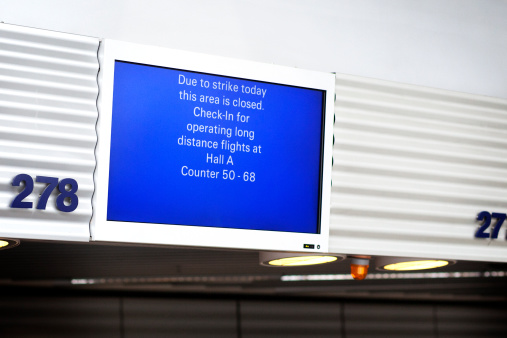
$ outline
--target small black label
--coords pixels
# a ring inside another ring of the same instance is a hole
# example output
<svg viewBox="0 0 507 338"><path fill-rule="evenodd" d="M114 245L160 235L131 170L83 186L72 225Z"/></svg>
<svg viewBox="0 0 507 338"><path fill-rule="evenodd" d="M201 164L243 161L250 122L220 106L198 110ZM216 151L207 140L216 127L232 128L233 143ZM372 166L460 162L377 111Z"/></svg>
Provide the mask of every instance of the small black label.
<svg viewBox="0 0 507 338"><path fill-rule="evenodd" d="M315 247L315 245L313 244L304 244L304 248L307 249L314 249Z"/></svg>

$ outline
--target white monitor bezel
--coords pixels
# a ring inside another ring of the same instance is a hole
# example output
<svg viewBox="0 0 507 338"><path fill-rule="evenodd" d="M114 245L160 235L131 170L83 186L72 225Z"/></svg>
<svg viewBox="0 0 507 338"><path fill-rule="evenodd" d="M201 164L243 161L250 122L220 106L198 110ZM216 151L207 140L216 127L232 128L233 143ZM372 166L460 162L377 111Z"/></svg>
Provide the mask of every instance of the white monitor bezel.
<svg viewBox="0 0 507 338"><path fill-rule="evenodd" d="M97 126L98 142L96 150L97 167L95 174L95 190L93 198L93 215L90 228L92 241L120 242L243 249L310 252L328 252L330 207L335 77L333 73L325 73L201 54L111 40L104 40L101 44L99 55L100 68L99 77L99 95L98 102L99 116ZM108 221L107 216L109 169L114 73L114 66L116 60L247 79L317 89L326 91L323 152L322 157L322 168L320 212L320 234L315 234L196 226ZM314 248L304 248L304 244L313 244Z"/></svg>

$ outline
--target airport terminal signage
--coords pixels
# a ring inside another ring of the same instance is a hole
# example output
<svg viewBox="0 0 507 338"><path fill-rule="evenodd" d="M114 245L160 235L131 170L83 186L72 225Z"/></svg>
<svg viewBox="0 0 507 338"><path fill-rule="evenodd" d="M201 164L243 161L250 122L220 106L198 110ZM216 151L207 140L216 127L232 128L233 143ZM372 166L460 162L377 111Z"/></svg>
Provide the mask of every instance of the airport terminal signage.
<svg viewBox="0 0 507 338"><path fill-rule="evenodd" d="M400 256L455 259L505 262L507 245L505 183L506 166L499 155L505 148L505 136L485 122L505 123L506 100L345 75L335 75L105 40L101 40L98 60L99 39L4 24L0 28L8 47L17 51L4 64L10 75L4 86L7 94L0 98L0 164L0 237L19 239L126 242L289 251L326 251L356 255ZM333 128L335 135L334 190L330 199ZM45 47L21 50L15 46L35 44ZM53 51L51 64L47 62L47 50ZM330 216L333 235L328 239ZM340 88L334 105L334 88Z"/></svg>
<svg viewBox="0 0 507 338"><path fill-rule="evenodd" d="M334 75L271 65L260 64L111 41L107 41L102 45L101 62L97 162L97 180L92 227L92 240L299 251L327 251L328 239L333 110L334 102Z"/></svg>

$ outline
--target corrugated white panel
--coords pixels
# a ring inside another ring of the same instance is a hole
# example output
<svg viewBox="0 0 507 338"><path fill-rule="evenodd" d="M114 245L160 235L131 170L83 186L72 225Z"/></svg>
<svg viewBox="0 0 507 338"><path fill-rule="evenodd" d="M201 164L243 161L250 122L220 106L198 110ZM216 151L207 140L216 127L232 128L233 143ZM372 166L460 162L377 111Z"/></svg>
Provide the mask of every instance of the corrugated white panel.
<svg viewBox="0 0 507 338"><path fill-rule="evenodd" d="M432 257L492 261L507 261L507 243L505 239L505 229L500 230L499 239L475 239L474 234L479 224L475 218L480 211L507 213L507 101L498 99L342 75L337 75L336 98L336 112L330 241L330 252L395 256Z"/></svg>
<svg viewBox="0 0 507 338"><path fill-rule="evenodd" d="M91 199L94 187L93 174L95 167L94 149L97 139L95 128L97 117L96 101L98 92L97 80L98 64L97 54L99 39L15 26L0 24L0 236L6 237L62 240L89 240L89 222L92 214ZM35 183L34 192L23 201L33 202L33 209L10 209L11 202L22 188L11 186L12 178L23 173L34 177L45 176L75 179L79 185L78 193L79 205L75 211L66 213L57 210L55 206L57 191L52 192L45 211L35 209L39 194L45 189L45 184Z"/></svg>

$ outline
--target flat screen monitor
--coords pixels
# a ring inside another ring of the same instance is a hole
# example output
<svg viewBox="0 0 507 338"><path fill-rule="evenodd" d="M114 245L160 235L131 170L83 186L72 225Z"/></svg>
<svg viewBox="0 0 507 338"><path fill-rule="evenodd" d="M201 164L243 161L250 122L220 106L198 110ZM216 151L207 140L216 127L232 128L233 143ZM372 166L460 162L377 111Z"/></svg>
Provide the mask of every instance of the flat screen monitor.
<svg viewBox="0 0 507 338"><path fill-rule="evenodd" d="M91 229L93 240L209 247L289 251L327 251L328 243L333 110L334 102L334 75L286 67L230 59L167 49L106 40L100 48L99 107L96 183Z"/></svg>

